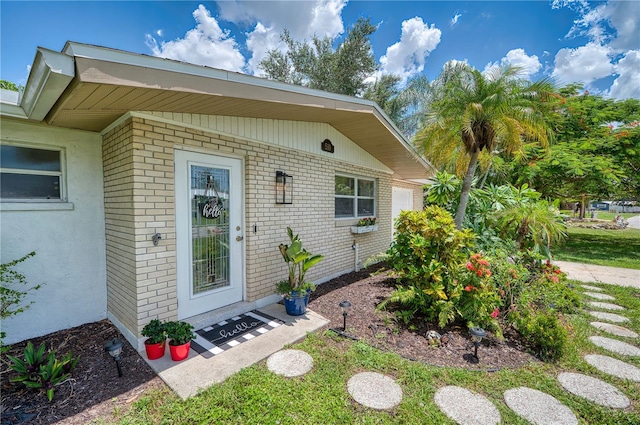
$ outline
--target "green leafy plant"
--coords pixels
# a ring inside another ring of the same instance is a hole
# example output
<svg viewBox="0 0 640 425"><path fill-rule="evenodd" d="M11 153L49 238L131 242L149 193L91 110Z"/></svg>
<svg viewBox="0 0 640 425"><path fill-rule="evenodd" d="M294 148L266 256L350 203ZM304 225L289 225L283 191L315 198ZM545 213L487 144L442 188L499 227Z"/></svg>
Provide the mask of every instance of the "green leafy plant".
<svg viewBox="0 0 640 425"><path fill-rule="evenodd" d="M172 321L166 323L165 326L168 338L170 339L169 344L174 346L181 345L185 344L195 338L194 329L192 325L186 322L180 321Z"/></svg>
<svg viewBox="0 0 640 425"><path fill-rule="evenodd" d="M399 278L396 290L378 306L385 309L389 303L397 303L401 305L400 310L419 312L429 320L437 320L441 327L457 318L456 304L462 292L462 287L456 278L456 270L467 261L467 253L473 242L473 234L468 230L456 230L452 216L445 210L437 206L430 206L421 211L402 211L396 222L396 237L388 252L388 263L396 272Z"/></svg>
<svg viewBox="0 0 640 425"><path fill-rule="evenodd" d="M56 359L55 351L45 352L46 348L44 342L36 349L30 341L25 348L24 353L24 359L12 356L8 356L12 364L10 368L20 374L11 380L13 382L20 382L29 388L40 389L45 390L48 400L52 401L54 394L54 387L65 381L76 366L78 362L79 358L73 358L71 353L67 353L61 360Z"/></svg>
<svg viewBox="0 0 640 425"><path fill-rule="evenodd" d="M23 290L13 287L16 285L27 285L26 277L14 269L14 267L37 254L33 251L20 258L7 263L0 264L0 318L3 319L16 315L26 310L35 301L32 301L26 304L22 304L25 297L31 292L40 289L41 285L36 285ZM2 341L6 335L5 331L0 331L0 352L6 352L6 348L3 346Z"/></svg>
<svg viewBox="0 0 640 425"><path fill-rule="evenodd" d="M285 297L290 296L292 291L304 292L315 289L315 285L311 282L305 281L305 276L308 270L313 266L319 263L324 257L318 254L314 255L308 252L302 246L302 242L298 235L294 235L292 229L287 226L287 233L290 240L290 244L279 244L279 250L283 259L286 263L288 268L288 279L280 281L276 285L276 291Z"/></svg>
<svg viewBox="0 0 640 425"><path fill-rule="evenodd" d="M456 304L460 317L467 322L467 326L470 328L478 326L488 330L493 331L498 338L502 338L502 330L497 318L500 313L500 308L502 304L502 300L492 279L492 273L489 262L481 254L477 253L471 255L468 261L458 276L458 281L463 287L463 291L459 299Z"/></svg>
<svg viewBox="0 0 640 425"><path fill-rule="evenodd" d="M376 217L369 217L367 218L363 218L358 221L357 226L361 227L368 226L372 226L376 224Z"/></svg>
<svg viewBox="0 0 640 425"><path fill-rule="evenodd" d="M158 344L163 342L166 340L167 336L166 324L157 319L153 319L144 326L141 332L142 335L148 338L145 343L154 344Z"/></svg>

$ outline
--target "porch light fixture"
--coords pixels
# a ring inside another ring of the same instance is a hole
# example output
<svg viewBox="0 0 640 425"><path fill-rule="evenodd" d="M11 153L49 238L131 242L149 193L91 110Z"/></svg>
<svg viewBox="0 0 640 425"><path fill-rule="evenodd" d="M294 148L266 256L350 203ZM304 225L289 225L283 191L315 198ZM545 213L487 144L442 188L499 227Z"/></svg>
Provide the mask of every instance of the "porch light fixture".
<svg viewBox="0 0 640 425"><path fill-rule="evenodd" d="M479 360L477 352L479 346L482 340L486 335L486 331L483 329L479 327L473 327L470 329L471 337L472 341L474 345L474 353L475 363L479 362Z"/></svg>
<svg viewBox="0 0 640 425"><path fill-rule="evenodd" d="M276 171L276 204L292 204L293 184L293 176L289 175L282 171Z"/></svg>
<svg viewBox="0 0 640 425"><path fill-rule="evenodd" d="M120 363L121 359L121 352L122 354L124 344L119 338L114 338L106 344L104 348L114 360L116 363L119 377L123 376L121 369Z"/></svg>

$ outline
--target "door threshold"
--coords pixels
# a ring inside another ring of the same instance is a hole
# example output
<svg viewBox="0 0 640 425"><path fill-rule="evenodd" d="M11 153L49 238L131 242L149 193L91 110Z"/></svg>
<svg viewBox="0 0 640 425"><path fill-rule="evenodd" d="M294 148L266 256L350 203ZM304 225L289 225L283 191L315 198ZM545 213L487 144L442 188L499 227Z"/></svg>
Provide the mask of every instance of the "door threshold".
<svg viewBox="0 0 640 425"><path fill-rule="evenodd" d="M257 308L257 302L252 302L242 301L233 304L186 318L182 320L193 325L195 330L198 330L210 325L213 323L217 323L230 318L253 310Z"/></svg>

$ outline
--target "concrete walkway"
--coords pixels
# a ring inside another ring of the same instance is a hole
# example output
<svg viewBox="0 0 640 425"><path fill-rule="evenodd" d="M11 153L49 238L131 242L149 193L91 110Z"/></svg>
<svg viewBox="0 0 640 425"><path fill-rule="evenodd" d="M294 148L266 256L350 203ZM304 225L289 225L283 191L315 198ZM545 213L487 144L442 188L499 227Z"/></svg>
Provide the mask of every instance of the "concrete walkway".
<svg viewBox="0 0 640 425"><path fill-rule="evenodd" d="M639 229L640 229L640 215L636 216L634 216L628 219L628 227Z"/></svg>
<svg viewBox="0 0 640 425"><path fill-rule="evenodd" d="M191 349L188 357L185 361L175 362L171 360L168 348L163 358L156 360L148 360L144 350L140 354L163 381L183 399L193 396L200 390L221 382L242 369L250 366L265 359L271 355L283 349L285 345L294 343L304 338L308 332L314 332L325 325L330 321L308 309L303 316L288 316L282 304L273 304L259 310L271 316L284 321L284 324L271 330L266 334L243 343L238 346L209 358L204 357Z"/></svg>
<svg viewBox="0 0 640 425"><path fill-rule="evenodd" d="M640 288L640 270L627 269L578 263L574 263L561 261L554 261L554 264L560 267L562 271L566 273L568 278L587 283L588 282L604 283L613 285Z"/></svg>

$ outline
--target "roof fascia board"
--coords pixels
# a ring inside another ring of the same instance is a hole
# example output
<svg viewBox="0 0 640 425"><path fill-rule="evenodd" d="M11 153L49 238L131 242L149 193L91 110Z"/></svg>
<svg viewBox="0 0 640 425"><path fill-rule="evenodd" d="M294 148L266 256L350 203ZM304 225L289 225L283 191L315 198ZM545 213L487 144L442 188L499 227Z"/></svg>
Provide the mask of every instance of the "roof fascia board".
<svg viewBox="0 0 640 425"><path fill-rule="evenodd" d="M63 53L73 56L135 66L175 72L185 74L217 79L246 85L255 86L296 93L371 107L378 107L375 102L350 96L323 91L248 75L174 60L118 50L68 41L63 49Z"/></svg>
<svg viewBox="0 0 640 425"><path fill-rule="evenodd" d="M64 54L40 47L38 47L36 53L20 104L27 118L42 121L48 113L75 76L74 63L74 58Z"/></svg>
<svg viewBox="0 0 640 425"><path fill-rule="evenodd" d="M7 116L9 117L26 119L27 117L23 109L19 106L20 93L18 92L4 89L0 89L0 116Z"/></svg>

